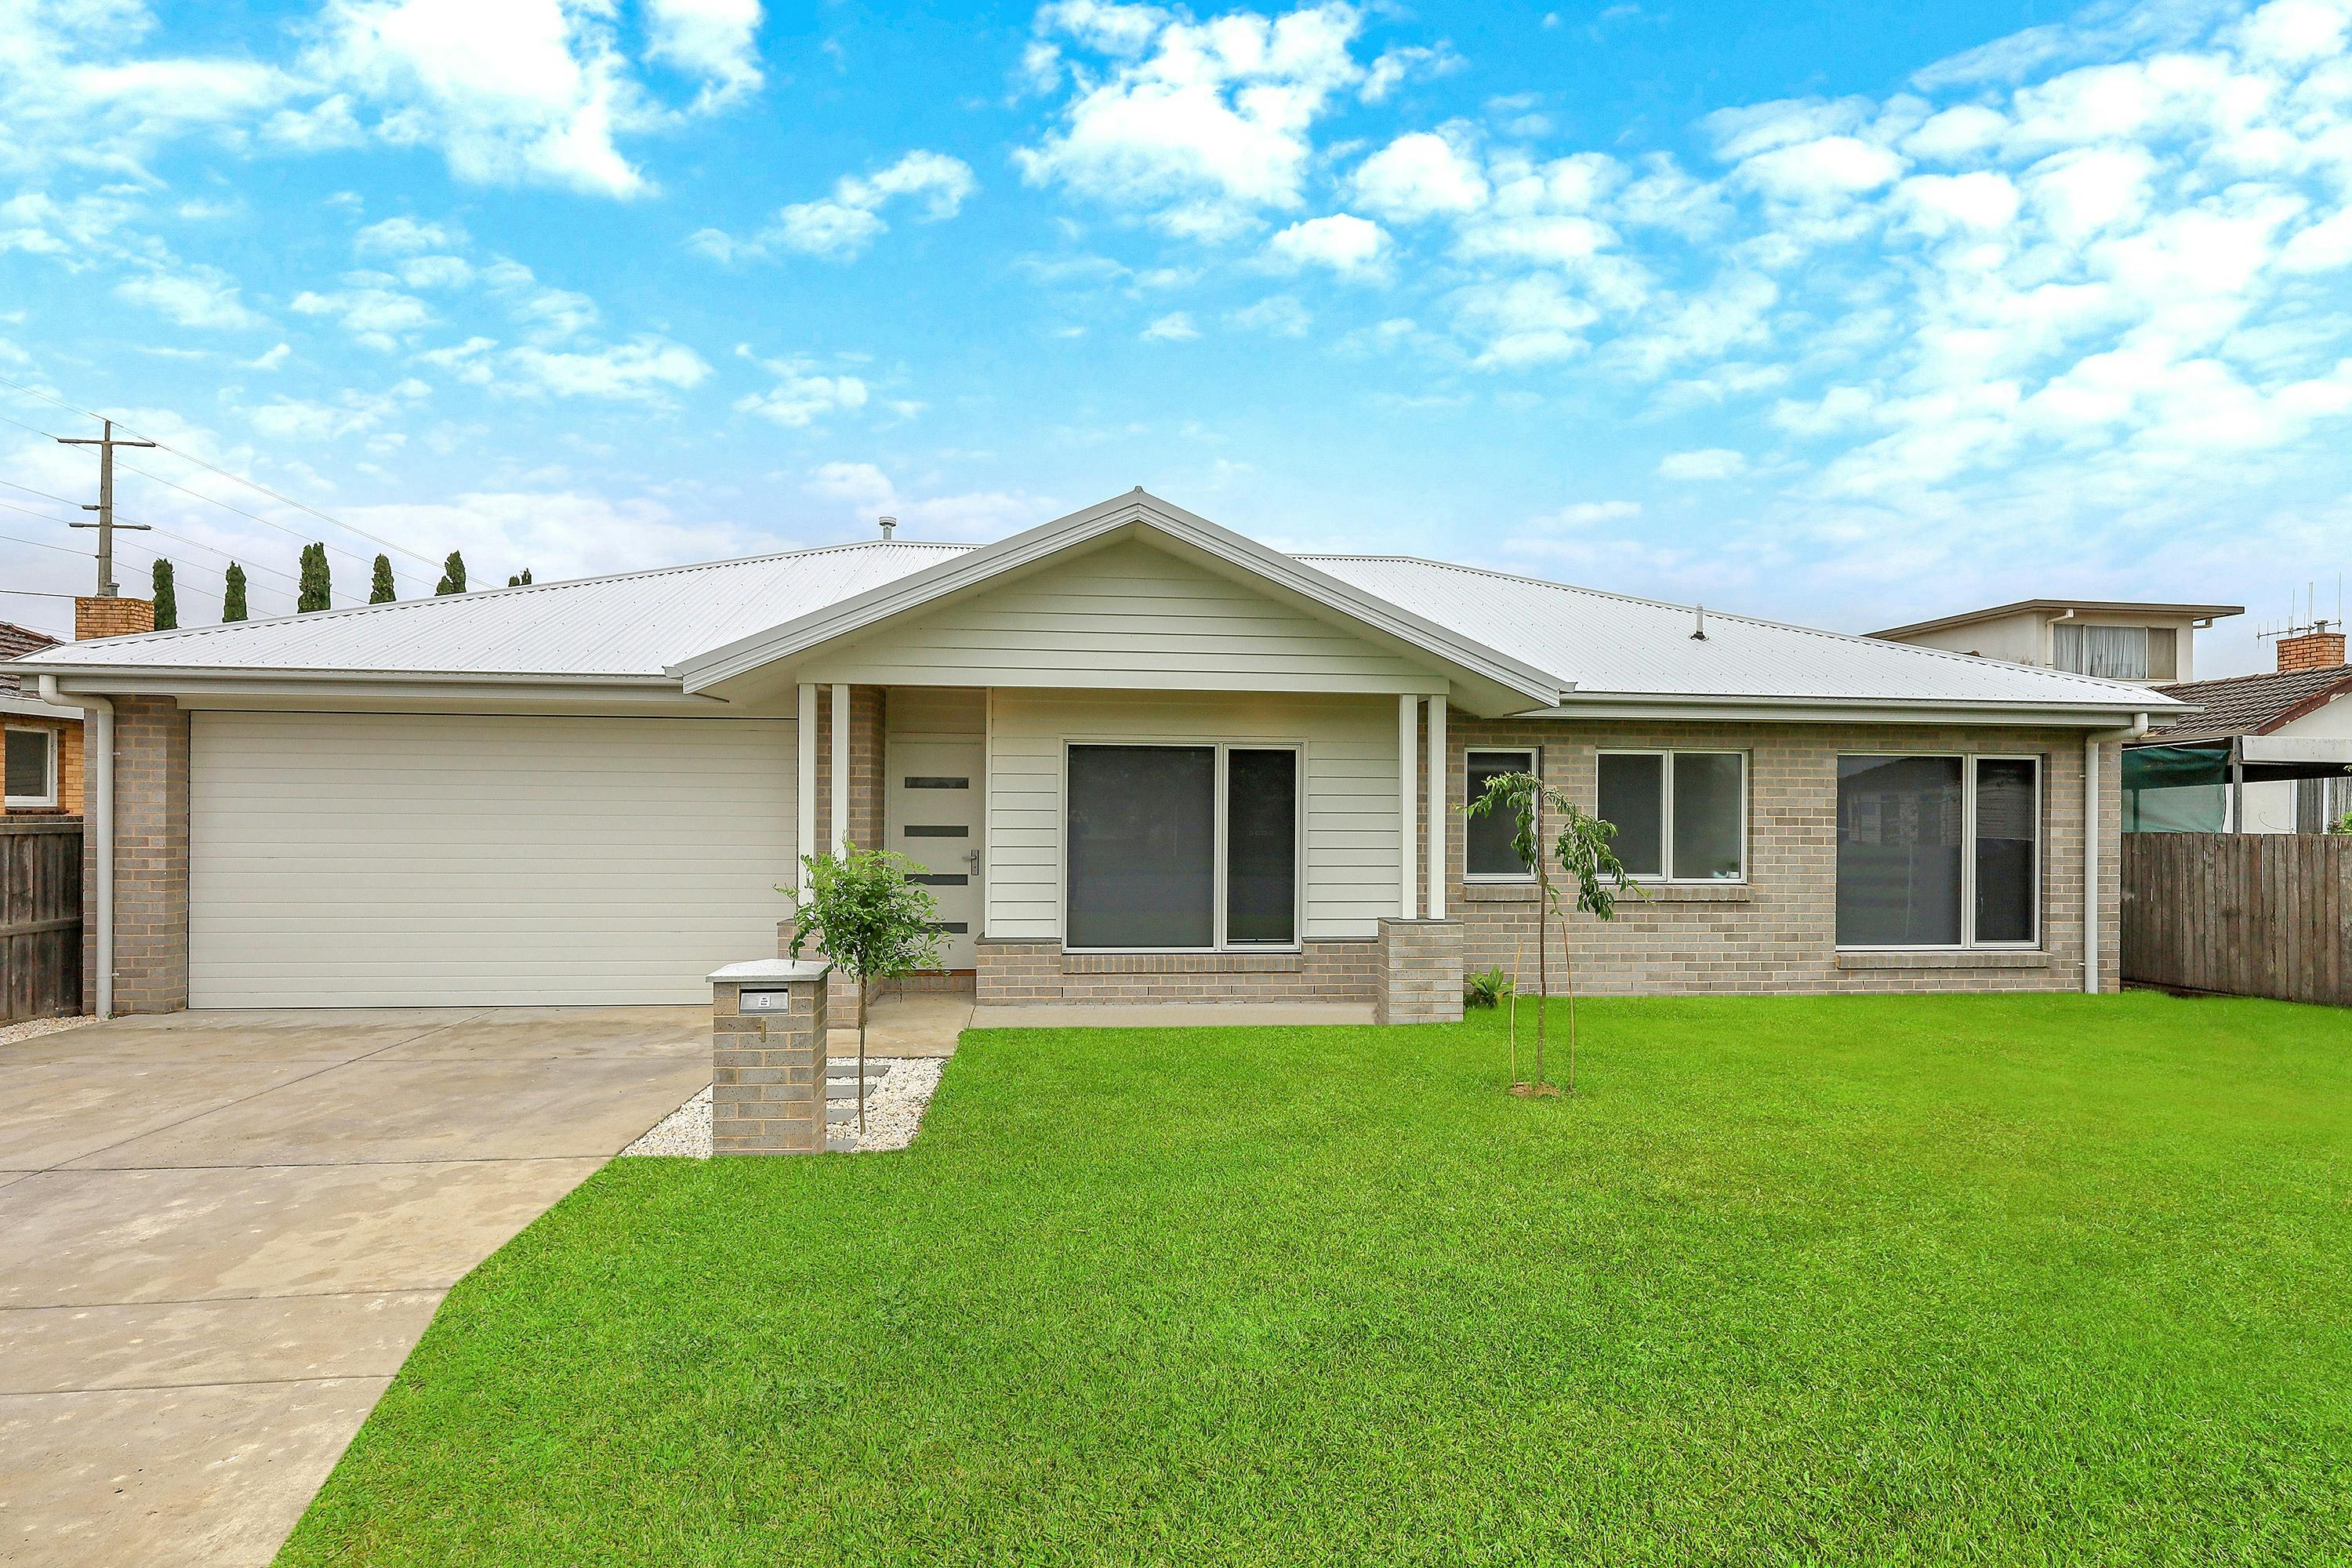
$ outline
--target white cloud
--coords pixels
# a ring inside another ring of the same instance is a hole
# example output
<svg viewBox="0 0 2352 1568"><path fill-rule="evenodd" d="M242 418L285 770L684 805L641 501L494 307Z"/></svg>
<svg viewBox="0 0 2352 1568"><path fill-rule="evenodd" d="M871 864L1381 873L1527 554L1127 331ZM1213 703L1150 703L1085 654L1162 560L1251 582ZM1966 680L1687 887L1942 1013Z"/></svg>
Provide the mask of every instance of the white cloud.
<svg viewBox="0 0 2352 1568"><path fill-rule="evenodd" d="M761 82L755 39L761 16L761 0L646 0L647 57L698 77L707 83L702 100L704 108L755 91Z"/></svg>
<svg viewBox="0 0 2352 1568"><path fill-rule="evenodd" d="M824 374L807 360L760 361L778 380L767 392L744 395L733 405L738 412L751 413L786 428L802 428L833 413L858 411L867 404L870 390L863 380L853 375Z"/></svg>
<svg viewBox="0 0 2352 1568"><path fill-rule="evenodd" d="M1293 338L1305 336L1311 325L1311 315L1296 297L1288 294L1277 294L1231 312L1226 319L1229 324L1244 330L1264 331L1273 336Z"/></svg>
<svg viewBox="0 0 2352 1568"><path fill-rule="evenodd" d="M878 467L868 462L829 461L811 470L805 487L809 492L839 506L844 521L868 539L877 515L897 516L901 539L950 541L987 540L1003 537L1062 511L1060 503L1045 497L1006 491L914 494L905 492Z"/></svg>
<svg viewBox="0 0 2352 1568"><path fill-rule="evenodd" d="M1266 248L1272 259L1292 268L1320 266L1346 278L1369 278L1381 276L1390 239L1379 224L1352 215L1339 214L1296 223L1273 236Z"/></svg>
<svg viewBox="0 0 2352 1568"><path fill-rule="evenodd" d="M424 300L390 288L362 286L327 293L303 291L291 301L292 310L303 315L332 317L361 343L387 353L399 346L403 336L434 324L436 319Z"/></svg>
<svg viewBox="0 0 2352 1568"><path fill-rule="evenodd" d="M290 355L290 346L282 342L247 363L247 368L263 371L274 371L279 368Z"/></svg>
<svg viewBox="0 0 2352 1568"><path fill-rule="evenodd" d="M1026 179L1145 214L1170 233L1202 238L1222 238L1252 226L1263 211L1299 207L1313 153L1312 132L1337 94L1362 81L1365 73L1350 53L1361 19L1352 5L1325 3L1269 18L1244 10L1202 21L1151 7L1091 5L1049 6L1038 13L1039 28L1107 58L1108 70L1073 69L1073 89L1055 130L1014 155Z"/></svg>
<svg viewBox="0 0 2352 1568"><path fill-rule="evenodd" d="M246 330L268 324L241 301L239 286L225 273L209 266L194 265L171 269L159 268L121 282L113 290L117 298L153 310L185 327L221 331Z"/></svg>
<svg viewBox="0 0 2352 1568"><path fill-rule="evenodd" d="M451 251L464 248L468 242L464 230L454 223L423 222L405 216L395 216L363 226L353 236L352 247L356 255L404 257L429 251Z"/></svg>
<svg viewBox="0 0 2352 1568"><path fill-rule="evenodd" d="M1433 216L1466 213L1484 205L1489 195L1487 181L1475 161L1452 141L1433 132L1412 132L1397 138L1360 164L1349 182L1358 201L1369 210L1393 222L1407 223Z"/></svg>
<svg viewBox="0 0 2352 1568"><path fill-rule="evenodd" d="M1745 455L1730 448L1712 447L1669 454L1661 459L1656 470L1660 478L1675 481L1717 480L1738 477L1748 471L1748 464Z"/></svg>
<svg viewBox="0 0 2352 1568"><path fill-rule="evenodd" d="M1590 350L1585 330L1600 320L1601 312L1589 301L1574 295L1558 275L1538 273L1520 278L1470 286L1454 296L1456 329L1485 341L1486 347L1475 363L1486 369L1516 369L1575 358Z"/></svg>
<svg viewBox="0 0 2352 1568"><path fill-rule="evenodd" d="M919 149L870 176L843 176L829 197L786 206L759 240L747 245L715 230L701 231L688 242L715 259L730 260L737 255L756 255L771 244L836 262L853 259L889 228L881 209L898 201L913 205L916 220L931 224L952 218L978 187L971 169L960 159Z"/></svg>
<svg viewBox="0 0 2352 1568"><path fill-rule="evenodd" d="M1176 311L1160 316L1149 323L1140 335L1144 341L1176 342L1193 341L1202 336L1189 312Z"/></svg>
<svg viewBox="0 0 2352 1568"><path fill-rule="evenodd" d="M1587 501L1571 503L1549 514L1533 520L1533 526L1543 529L1583 530L1609 522L1628 521L1641 515L1643 510L1640 503L1629 500L1616 500L1604 501Z"/></svg>
<svg viewBox="0 0 2352 1568"><path fill-rule="evenodd" d="M694 388L708 377L711 367L691 349L652 334L640 334L626 342L598 350L556 353L528 345L504 354L503 363L523 386L564 397L586 397L616 400L661 401L673 392Z"/></svg>

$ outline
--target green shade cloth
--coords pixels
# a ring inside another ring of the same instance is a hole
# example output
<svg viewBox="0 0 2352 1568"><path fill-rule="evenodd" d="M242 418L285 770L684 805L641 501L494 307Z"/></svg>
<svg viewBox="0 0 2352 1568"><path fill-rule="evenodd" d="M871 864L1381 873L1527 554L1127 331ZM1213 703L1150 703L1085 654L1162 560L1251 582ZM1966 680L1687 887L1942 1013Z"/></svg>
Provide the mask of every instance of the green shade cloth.
<svg viewBox="0 0 2352 1568"><path fill-rule="evenodd" d="M2221 832L2225 829L2230 750L2224 746L2149 746L2126 748L2123 753L2121 777L2125 832Z"/></svg>

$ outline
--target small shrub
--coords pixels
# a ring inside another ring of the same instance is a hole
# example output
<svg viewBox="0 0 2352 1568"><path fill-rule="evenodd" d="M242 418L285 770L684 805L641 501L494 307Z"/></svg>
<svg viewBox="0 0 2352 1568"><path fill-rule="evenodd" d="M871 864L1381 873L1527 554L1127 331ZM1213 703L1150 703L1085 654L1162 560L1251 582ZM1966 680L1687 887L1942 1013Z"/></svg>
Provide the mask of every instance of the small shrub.
<svg viewBox="0 0 2352 1568"><path fill-rule="evenodd" d="M1497 966L1484 973L1471 973L1465 976L1465 1007L1489 1009L1499 1007L1514 990L1513 980Z"/></svg>

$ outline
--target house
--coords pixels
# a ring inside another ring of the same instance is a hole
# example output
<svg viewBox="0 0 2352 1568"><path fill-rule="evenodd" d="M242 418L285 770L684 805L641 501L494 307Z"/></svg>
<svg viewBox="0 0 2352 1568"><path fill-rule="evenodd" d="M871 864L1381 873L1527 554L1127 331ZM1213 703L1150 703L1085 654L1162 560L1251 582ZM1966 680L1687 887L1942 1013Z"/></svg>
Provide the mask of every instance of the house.
<svg viewBox="0 0 2352 1568"><path fill-rule="evenodd" d="M78 707L44 700L37 692L27 692L10 661L58 644L59 639L28 627L0 621L0 769L5 769L5 788L0 788L0 815L75 816L80 813L83 803L82 712Z"/></svg>
<svg viewBox="0 0 2352 1568"><path fill-rule="evenodd" d="M2195 710L2170 719L2126 749L2123 773L2126 831L2320 833L2352 811L2352 668L2346 666L2346 636L2323 626L2278 638L2273 673L2165 686L2159 690Z"/></svg>
<svg viewBox="0 0 2352 1568"><path fill-rule="evenodd" d="M2193 680L2193 634L2219 619L2243 614L2243 605L2044 599L2031 599L1870 633L1877 638L2032 666L2156 686Z"/></svg>
<svg viewBox="0 0 2352 1568"><path fill-rule="evenodd" d="M1386 1019L1456 1016L1465 968L1534 968L1535 888L1503 825L1458 811L1497 772L1529 768L1618 824L1617 851L1644 884L1613 923L1572 922L1578 983L1606 993L2113 988L2119 740L2177 704L2141 687L1595 592L1473 566L1391 556L1286 555L1138 490L983 547L881 540L733 561L155 634L33 654L45 692L93 707L93 788L111 805L109 906L92 920L112 1008L688 1002L719 964L775 952L799 853L849 839L908 854L939 901L952 966L986 1000L1318 999L1370 1004Z"/></svg>

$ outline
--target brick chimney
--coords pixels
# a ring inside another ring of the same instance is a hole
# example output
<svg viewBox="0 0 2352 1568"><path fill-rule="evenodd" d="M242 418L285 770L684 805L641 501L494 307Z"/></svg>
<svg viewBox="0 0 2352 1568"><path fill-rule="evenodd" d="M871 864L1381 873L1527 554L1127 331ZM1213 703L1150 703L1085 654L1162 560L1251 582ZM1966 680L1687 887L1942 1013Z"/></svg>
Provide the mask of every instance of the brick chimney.
<svg viewBox="0 0 2352 1568"><path fill-rule="evenodd" d="M153 631L154 627L154 606L152 600L115 596L77 596L75 603L75 641L81 641Z"/></svg>
<svg viewBox="0 0 2352 1568"><path fill-rule="evenodd" d="M2276 644L2276 669L2280 673L2345 666L2347 659L2347 636L2342 632L2315 630L2279 638Z"/></svg>

